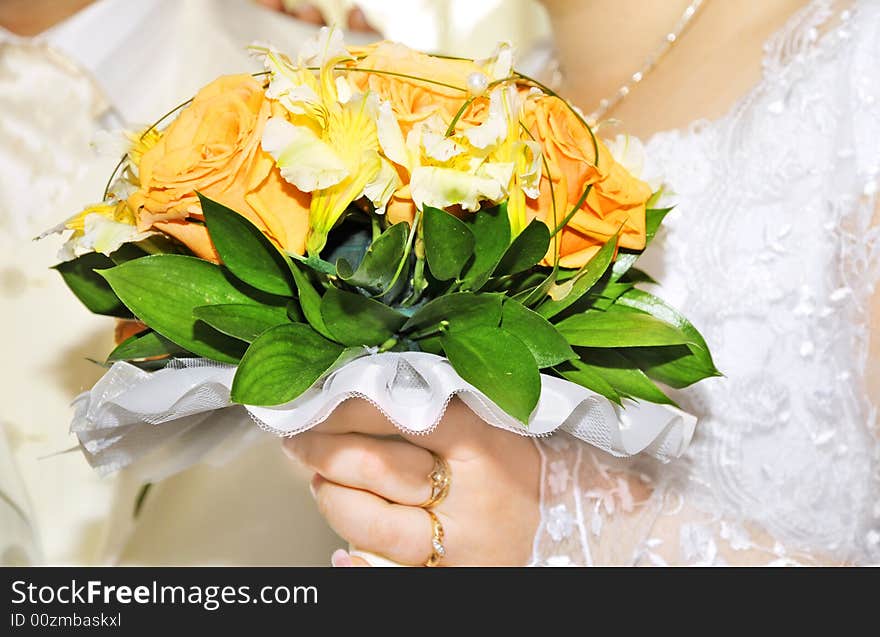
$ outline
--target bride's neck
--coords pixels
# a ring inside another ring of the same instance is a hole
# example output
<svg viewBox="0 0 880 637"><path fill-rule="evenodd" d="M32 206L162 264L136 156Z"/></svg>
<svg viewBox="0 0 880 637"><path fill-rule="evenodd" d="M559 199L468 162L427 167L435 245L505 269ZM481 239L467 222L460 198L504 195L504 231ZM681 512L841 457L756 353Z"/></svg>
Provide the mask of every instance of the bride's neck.
<svg viewBox="0 0 880 637"><path fill-rule="evenodd" d="M608 116L621 120L625 130L646 137L656 131L684 126L695 119L720 116L760 78L763 44L807 0L706 0L684 34L653 70ZM567 0L543 0L550 15L564 79L562 91L587 112L592 112L603 98L611 98L661 45L665 37L679 22L691 0L591 0L587 3Z"/></svg>
<svg viewBox="0 0 880 637"><path fill-rule="evenodd" d="M544 0L550 16L561 64L565 73L566 86L584 109L591 109L602 98L614 93L661 43L664 37L674 26L691 0L591 0L584 2L573 2L569 0Z"/></svg>

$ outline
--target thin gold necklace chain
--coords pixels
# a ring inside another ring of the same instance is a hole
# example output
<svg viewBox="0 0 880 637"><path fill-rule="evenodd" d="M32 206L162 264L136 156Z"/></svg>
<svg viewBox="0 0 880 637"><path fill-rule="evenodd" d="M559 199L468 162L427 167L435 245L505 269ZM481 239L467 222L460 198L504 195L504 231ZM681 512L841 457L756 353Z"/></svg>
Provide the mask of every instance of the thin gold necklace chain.
<svg viewBox="0 0 880 637"><path fill-rule="evenodd" d="M591 125L595 125L598 121L628 96L633 89L653 70L680 39L699 11L708 0L693 0L684 11L673 29L666 34L661 45L650 55L646 59L643 64L611 97L600 100L597 109L590 114L588 119Z"/></svg>

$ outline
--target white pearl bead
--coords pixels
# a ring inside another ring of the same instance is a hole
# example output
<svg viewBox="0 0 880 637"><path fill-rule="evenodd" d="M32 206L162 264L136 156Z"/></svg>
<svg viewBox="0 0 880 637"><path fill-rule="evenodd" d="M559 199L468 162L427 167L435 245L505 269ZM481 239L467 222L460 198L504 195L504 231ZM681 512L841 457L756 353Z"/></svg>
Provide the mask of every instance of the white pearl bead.
<svg viewBox="0 0 880 637"><path fill-rule="evenodd" d="M468 92L474 96L479 96L484 94L488 88L489 80L486 74L479 72L473 72L467 76L467 80L466 80Z"/></svg>

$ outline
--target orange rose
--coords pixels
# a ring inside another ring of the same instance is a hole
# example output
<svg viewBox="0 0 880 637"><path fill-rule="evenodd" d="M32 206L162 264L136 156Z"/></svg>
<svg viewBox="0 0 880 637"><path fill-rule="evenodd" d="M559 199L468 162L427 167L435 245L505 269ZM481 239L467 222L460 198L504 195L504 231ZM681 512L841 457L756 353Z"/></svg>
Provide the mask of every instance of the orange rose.
<svg viewBox="0 0 880 637"><path fill-rule="evenodd" d="M389 102L405 138L415 125L436 116L445 124L449 124L469 97L467 92L453 87L466 88L468 76L472 73L485 71L475 61L439 58L418 52L400 43L380 42L369 46L350 49L355 56L362 57L356 64L357 68L391 72L396 75L355 71L347 75L348 80L361 91L369 90L377 94L381 100ZM407 184L395 193L387 207L388 220L392 223L403 221L413 223L415 207ZM456 130L485 121L488 99L481 98L474 101L460 118ZM404 169L398 168L403 183L408 184L409 178ZM403 75L428 79L432 81L417 80Z"/></svg>
<svg viewBox="0 0 880 637"><path fill-rule="evenodd" d="M144 153L138 165L140 189L127 200L137 214L138 228L154 228L178 239L200 257L218 260L204 225L191 223L187 219L203 219L196 191L246 216L282 248L300 254L305 251L310 195L301 192L282 178L272 157L261 149L262 132L268 118L273 115L284 115L281 107L265 98L262 86L250 75L223 76L204 87L163 133L157 143Z"/></svg>
<svg viewBox="0 0 880 637"><path fill-rule="evenodd" d="M445 124L451 121L468 97L466 90L468 75L484 71L475 61L439 58L415 51L399 43L380 42L370 46L351 49L353 54L364 57L357 62L357 68L391 72L396 75L363 71L350 72L346 77L362 92L369 90L377 94L381 99L390 102L405 137L414 125L437 114ZM462 119L462 124L476 124L485 108L484 100L477 100ZM411 79L403 75L430 79L430 81Z"/></svg>
<svg viewBox="0 0 880 637"><path fill-rule="evenodd" d="M645 248L645 204L652 194L650 186L633 176L615 160L605 145L597 139L599 160L595 162L592 138L581 122L560 99L548 96L527 100L523 121L536 140L541 143L549 171L542 174L539 198L527 201L532 216L540 218L552 228L570 212L589 184L592 188L585 201L561 232L558 246L561 266L572 268L583 266L616 231L620 230L619 247L637 250ZM557 220L554 224L551 187L556 200ZM549 257L544 264L553 264Z"/></svg>

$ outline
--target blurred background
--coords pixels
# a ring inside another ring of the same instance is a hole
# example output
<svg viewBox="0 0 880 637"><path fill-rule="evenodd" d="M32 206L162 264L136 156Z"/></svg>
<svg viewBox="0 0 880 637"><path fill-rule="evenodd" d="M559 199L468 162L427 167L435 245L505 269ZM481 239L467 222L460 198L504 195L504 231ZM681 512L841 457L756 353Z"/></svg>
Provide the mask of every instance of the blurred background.
<svg viewBox="0 0 880 637"><path fill-rule="evenodd" d="M482 57L488 55L499 40L509 40L522 50L530 49L549 34L549 24L543 7L536 0L261 0L264 5L308 18L321 14L328 23L349 25L353 17L357 26L369 25L389 39L426 51L470 57ZM363 16L351 15L359 9Z"/></svg>
<svg viewBox="0 0 880 637"><path fill-rule="evenodd" d="M521 71L540 76L550 67L549 22L540 3L529 0L0 0L0 336L4 345L0 374L0 564L326 564L333 549L343 545L318 515L308 491L306 474L282 455L278 440L267 435L220 466L197 466L152 486L146 499L138 499L144 482L128 470L102 478L87 465L69 431L74 397L90 389L105 371L99 364L113 348L114 319L88 313L50 267L57 263L61 237L31 240L100 198L107 178L123 151L121 131L143 128L219 75L260 70L245 48L258 39L293 53L325 23L343 27L348 43L364 43L386 37L425 51L475 57L487 56L501 39L510 41L521 51Z"/></svg>

